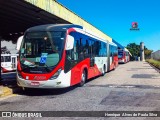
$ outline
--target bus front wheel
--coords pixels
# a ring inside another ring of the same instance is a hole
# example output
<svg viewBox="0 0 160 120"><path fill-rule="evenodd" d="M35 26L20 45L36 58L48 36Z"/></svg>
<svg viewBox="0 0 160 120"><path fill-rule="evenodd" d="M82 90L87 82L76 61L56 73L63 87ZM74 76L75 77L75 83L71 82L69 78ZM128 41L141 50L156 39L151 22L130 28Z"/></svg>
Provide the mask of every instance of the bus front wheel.
<svg viewBox="0 0 160 120"><path fill-rule="evenodd" d="M85 70L83 70L81 77L81 82L79 84L80 88L81 87L85 84L87 76L86 77L87 74Z"/></svg>
<svg viewBox="0 0 160 120"><path fill-rule="evenodd" d="M106 66L104 65L102 69L102 76L104 76L106 71Z"/></svg>
<svg viewBox="0 0 160 120"><path fill-rule="evenodd" d="M116 68L116 65L114 63L113 70L117 69Z"/></svg>

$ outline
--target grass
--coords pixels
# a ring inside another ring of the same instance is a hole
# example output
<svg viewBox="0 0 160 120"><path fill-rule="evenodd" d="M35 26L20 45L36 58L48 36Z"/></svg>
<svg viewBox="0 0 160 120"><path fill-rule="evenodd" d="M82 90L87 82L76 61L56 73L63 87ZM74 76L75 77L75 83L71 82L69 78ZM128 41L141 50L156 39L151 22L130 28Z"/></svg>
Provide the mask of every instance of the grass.
<svg viewBox="0 0 160 120"><path fill-rule="evenodd" d="M160 61L159 61L152 59L146 59L146 63L147 62L151 64L157 68L160 69Z"/></svg>

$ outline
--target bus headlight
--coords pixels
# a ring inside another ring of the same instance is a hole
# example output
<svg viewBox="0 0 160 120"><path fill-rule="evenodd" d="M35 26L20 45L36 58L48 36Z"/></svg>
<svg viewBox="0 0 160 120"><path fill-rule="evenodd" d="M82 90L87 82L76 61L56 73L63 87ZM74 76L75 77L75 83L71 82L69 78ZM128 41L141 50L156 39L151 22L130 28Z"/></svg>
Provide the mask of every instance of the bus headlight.
<svg viewBox="0 0 160 120"><path fill-rule="evenodd" d="M53 80L57 78L60 74L62 70L61 68L49 79Z"/></svg>
<svg viewBox="0 0 160 120"><path fill-rule="evenodd" d="M20 72L20 71L17 70L17 74L19 78L22 78L22 76Z"/></svg>

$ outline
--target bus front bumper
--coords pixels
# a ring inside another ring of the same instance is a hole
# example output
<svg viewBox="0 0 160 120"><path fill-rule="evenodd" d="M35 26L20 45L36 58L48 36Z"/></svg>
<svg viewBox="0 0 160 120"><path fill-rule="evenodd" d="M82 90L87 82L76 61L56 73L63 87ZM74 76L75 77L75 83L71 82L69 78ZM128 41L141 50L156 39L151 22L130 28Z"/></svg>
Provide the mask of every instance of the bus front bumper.
<svg viewBox="0 0 160 120"><path fill-rule="evenodd" d="M120 60L118 60L118 63L124 63L124 59Z"/></svg>
<svg viewBox="0 0 160 120"><path fill-rule="evenodd" d="M36 80L26 80L22 78L19 77L17 73L17 82L18 86L26 88L65 88L70 86L70 77L67 77L67 76L70 76L70 75L66 75L66 76L66 77L63 76L65 75L63 74L61 75L57 78L53 80L38 81ZM65 78L67 78L65 80L64 77Z"/></svg>

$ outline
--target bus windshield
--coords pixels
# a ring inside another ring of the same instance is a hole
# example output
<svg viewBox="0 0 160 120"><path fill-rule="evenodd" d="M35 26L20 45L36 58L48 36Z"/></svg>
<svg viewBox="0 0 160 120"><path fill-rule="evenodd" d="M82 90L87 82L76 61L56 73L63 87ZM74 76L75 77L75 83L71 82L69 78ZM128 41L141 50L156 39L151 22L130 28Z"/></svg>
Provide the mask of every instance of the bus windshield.
<svg viewBox="0 0 160 120"><path fill-rule="evenodd" d="M33 71L33 68L38 67L41 72L43 73L47 72L51 72L52 68L54 68L54 66L56 66L61 59L64 46L65 34L65 32L60 31L52 32L54 31L49 32L45 31L46 32L30 32L26 33L23 39L20 50L20 62L23 70L24 68L26 72L36 72L35 68ZM48 68L45 70L40 70L40 68Z"/></svg>
<svg viewBox="0 0 160 120"><path fill-rule="evenodd" d="M119 52L118 53L118 58L122 58L123 56L123 51Z"/></svg>

